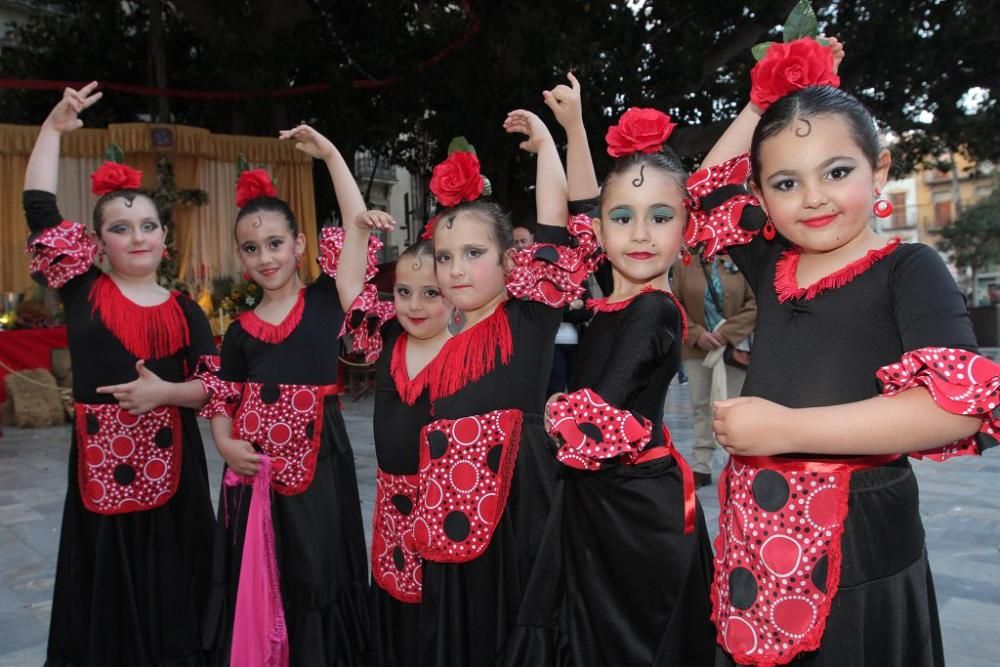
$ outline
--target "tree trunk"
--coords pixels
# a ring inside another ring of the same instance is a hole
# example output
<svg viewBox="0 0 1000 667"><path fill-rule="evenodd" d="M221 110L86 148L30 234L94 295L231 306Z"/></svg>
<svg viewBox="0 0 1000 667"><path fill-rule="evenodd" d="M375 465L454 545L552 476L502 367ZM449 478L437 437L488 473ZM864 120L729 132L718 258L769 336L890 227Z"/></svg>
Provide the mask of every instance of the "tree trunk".
<svg viewBox="0 0 1000 667"><path fill-rule="evenodd" d="M167 67L162 0L146 0L150 15L149 34L149 46L148 50L150 77L155 87L162 89L167 88ZM169 100L166 96L156 96L155 111L152 115L155 122L166 123L170 121Z"/></svg>

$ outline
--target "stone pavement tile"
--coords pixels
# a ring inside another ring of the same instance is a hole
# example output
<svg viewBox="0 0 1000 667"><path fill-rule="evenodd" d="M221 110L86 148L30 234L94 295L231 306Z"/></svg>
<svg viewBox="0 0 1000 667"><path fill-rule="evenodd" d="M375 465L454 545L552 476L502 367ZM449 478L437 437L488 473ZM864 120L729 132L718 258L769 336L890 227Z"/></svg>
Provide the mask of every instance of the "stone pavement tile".
<svg viewBox="0 0 1000 667"><path fill-rule="evenodd" d="M47 623L43 623L34 616L29 609L22 607L20 608L0 610L0 651L6 653L20 651L46 641L48 628Z"/></svg>
<svg viewBox="0 0 1000 667"><path fill-rule="evenodd" d="M1000 617L1000 604L992 604L960 598L955 598L940 606L940 610L946 657L946 662L950 665L969 665L990 664L995 665L1000 663L1000 654L997 643L997 622Z"/></svg>

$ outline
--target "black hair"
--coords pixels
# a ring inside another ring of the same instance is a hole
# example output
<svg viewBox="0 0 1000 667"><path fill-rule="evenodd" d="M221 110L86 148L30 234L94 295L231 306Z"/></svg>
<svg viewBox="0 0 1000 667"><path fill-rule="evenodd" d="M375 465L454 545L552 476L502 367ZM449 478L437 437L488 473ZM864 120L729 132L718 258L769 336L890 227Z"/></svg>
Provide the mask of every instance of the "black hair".
<svg viewBox="0 0 1000 667"><path fill-rule="evenodd" d="M445 225L448 229L453 225L457 216L463 213L468 213L478 216L490 224L491 236L498 244L501 263L506 252L514 247L511 217L503 208L493 201L479 199L468 202L462 202L441 214L436 225Z"/></svg>
<svg viewBox="0 0 1000 667"><path fill-rule="evenodd" d="M153 205L157 215L157 219L163 227L167 227L160 219L159 209L149 192L141 189L137 189L127 188L106 193L100 197L95 205L93 212L93 228L96 235L100 238L103 222L104 210L110 202L118 198L125 199L126 207L130 208L136 198L141 197L148 199Z"/></svg>
<svg viewBox="0 0 1000 667"><path fill-rule="evenodd" d="M397 260L397 264L407 259L412 259L413 263L412 267L414 271L420 270L424 257L429 257L433 266L434 259L433 242L429 239L421 239L407 247L401 252Z"/></svg>
<svg viewBox="0 0 1000 667"><path fill-rule="evenodd" d="M752 177L755 184L760 186L760 148L765 141L800 120L807 126L801 131L803 136L807 136L811 130L809 119L822 116L839 116L845 121L855 142L871 165L873 169L877 167L878 157L882 149L874 119L862 103L855 97L839 89L828 86L812 86L797 91L778 100L765 111L755 129L752 139L750 152Z"/></svg>
<svg viewBox="0 0 1000 667"><path fill-rule="evenodd" d="M299 232L298 224L295 215L287 203L283 200L276 197L268 196L260 196L252 199L244 204L238 213L234 225L234 237L235 235L235 226L245 217L250 215L268 212L269 213L276 213L285 217L290 231L293 238L297 236Z"/></svg>
<svg viewBox="0 0 1000 667"><path fill-rule="evenodd" d="M603 193L610 181L621 176L637 165L640 169L640 175L631 183L637 187L641 186L645 177L644 172L647 167L664 173L676 182L682 194L686 194L686 182L689 174L679 158L673 150L665 146L661 150L651 153L646 153L639 151L616 158L610 170L606 175L601 187L602 194L600 204L603 204Z"/></svg>

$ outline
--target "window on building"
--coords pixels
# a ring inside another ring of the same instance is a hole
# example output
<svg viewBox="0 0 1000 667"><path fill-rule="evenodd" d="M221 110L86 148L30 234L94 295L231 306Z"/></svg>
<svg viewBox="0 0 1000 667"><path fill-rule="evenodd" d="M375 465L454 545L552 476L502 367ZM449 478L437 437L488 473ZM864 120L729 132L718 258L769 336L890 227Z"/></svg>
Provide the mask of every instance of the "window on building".
<svg viewBox="0 0 1000 667"><path fill-rule="evenodd" d="M932 197L934 214L934 227L938 228L950 224L953 220L953 210L952 206L951 193L947 191L939 191L933 193Z"/></svg>
<svg viewBox="0 0 1000 667"><path fill-rule="evenodd" d="M901 228L907 226L907 196L905 192L888 193L889 199L893 207L893 212L889 221L891 228Z"/></svg>

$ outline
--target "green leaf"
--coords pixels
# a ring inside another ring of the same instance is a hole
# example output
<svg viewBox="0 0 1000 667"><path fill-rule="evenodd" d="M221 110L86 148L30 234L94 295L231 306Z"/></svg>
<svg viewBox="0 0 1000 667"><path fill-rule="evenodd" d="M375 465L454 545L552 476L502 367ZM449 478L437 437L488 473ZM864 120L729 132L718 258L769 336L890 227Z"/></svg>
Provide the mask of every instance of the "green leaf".
<svg viewBox="0 0 1000 667"><path fill-rule="evenodd" d="M124 153L121 147L114 143L112 143L107 146L105 153L105 157L108 161L120 164L124 162Z"/></svg>
<svg viewBox="0 0 1000 667"><path fill-rule="evenodd" d="M237 174L238 176L246 171L248 171L252 168L242 153L238 155L236 163Z"/></svg>
<svg viewBox="0 0 1000 667"><path fill-rule="evenodd" d="M482 178L484 186L484 190L483 191L482 196L487 197L492 196L493 192L491 182L487 177L483 176Z"/></svg>
<svg viewBox="0 0 1000 667"><path fill-rule="evenodd" d="M756 44L753 48L752 46L751 52L754 58L758 61L764 58L767 51L774 42L769 41Z"/></svg>
<svg viewBox="0 0 1000 667"><path fill-rule="evenodd" d="M455 152L469 152L475 155L476 153L474 148L464 136L457 136L451 140L448 147L447 154L450 155Z"/></svg>
<svg viewBox="0 0 1000 667"><path fill-rule="evenodd" d="M784 41L789 42L802 37L814 37L818 35L818 20L809 0L800 0L793 9L789 15L784 27Z"/></svg>

